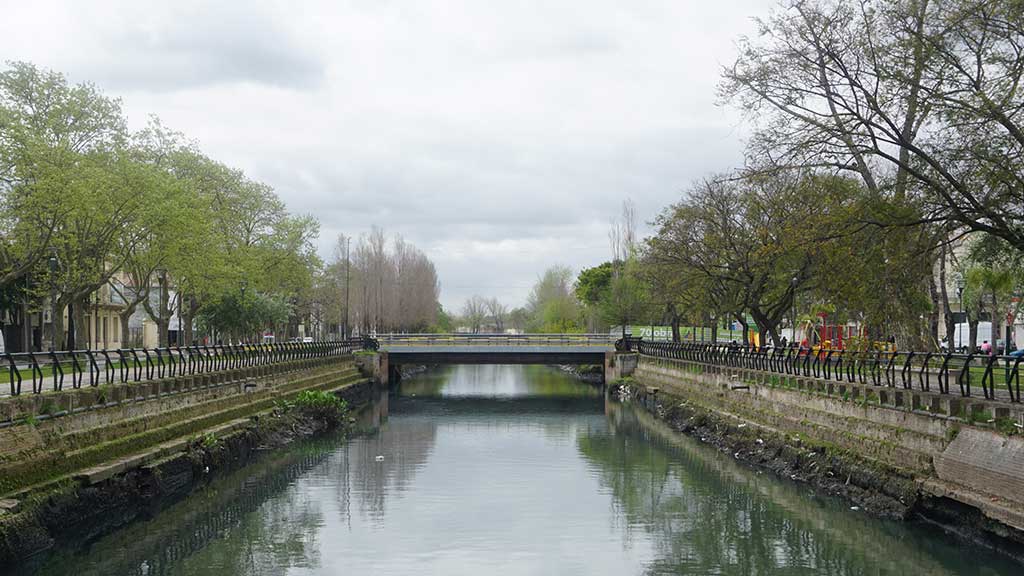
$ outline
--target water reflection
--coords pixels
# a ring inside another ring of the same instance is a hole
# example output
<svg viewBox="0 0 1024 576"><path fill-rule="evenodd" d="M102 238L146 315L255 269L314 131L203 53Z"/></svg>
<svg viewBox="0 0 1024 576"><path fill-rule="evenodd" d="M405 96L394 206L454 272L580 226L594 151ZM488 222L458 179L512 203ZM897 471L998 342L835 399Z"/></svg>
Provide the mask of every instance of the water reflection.
<svg viewBox="0 0 1024 576"><path fill-rule="evenodd" d="M596 387L584 385L559 370L544 366L494 365L466 365L462 366L442 366L434 367L401 382L398 394L404 397L436 397L511 398L602 398L602 392Z"/></svg>
<svg viewBox="0 0 1024 576"><path fill-rule="evenodd" d="M959 556L954 544L915 527L874 521L833 500L814 498L804 488L753 472L697 442L674 435L643 411L605 401L600 391L547 367L465 366L434 370L406 380L391 398L381 397L360 421L373 432L345 443L336 438L304 443L265 456L259 462L217 480L192 497L81 550L70 550L38 567L38 574L226 575L231 574L778 574L1014 574L1016 566L978 551Z"/></svg>
<svg viewBox="0 0 1024 576"><path fill-rule="evenodd" d="M299 478L326 461L336 449L337 439L327 438L304 443L292 450L266 454L255 464L218 478L186 500L170 505L155 517L139 521L82 549L63 546L64 552L49 558L44 566L27 565L18 574L74 574L81 576L123 574L141 576L179 574L182 562L207 548L211 542L242 531L248 542L269 542L284 563L303 562L315 557L316 528L321 522L320 511L291 497L282 499L281 495ZM226 574L252 574L253 562L252 550L230 547L219 549L216 564ZM263 523L248 523L243 520L260 510Z"/></svg>
<svg viewBox="0 0 1024 576"><path fill-rule="evenodd" d="M973 558L964 557L956 543L936 531L917 526L878 521L851 510L835 499L817 497L808 489L747 468L714 449L678 435L644 411L629 405L608 403L609 431L605 434L589 434L578 436L579 451L600 471L601 483L614 497L613 508L627 539L650 538L657 552L645 571L651 574L804 574L827 575L895 574L1016 574L1019 566L986 552L976 551Z"/></svg>

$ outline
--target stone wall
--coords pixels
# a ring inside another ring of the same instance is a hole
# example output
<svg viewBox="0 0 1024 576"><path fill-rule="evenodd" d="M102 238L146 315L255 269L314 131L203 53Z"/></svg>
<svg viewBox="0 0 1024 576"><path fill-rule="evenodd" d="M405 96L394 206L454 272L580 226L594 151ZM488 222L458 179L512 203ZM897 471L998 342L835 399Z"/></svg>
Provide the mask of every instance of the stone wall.
<svg viewBox="0 0 1024 576"><path fill-rule="evenodd" d="M682 361L641 356L632 377L645 398L691 402L743 427L751 426L784 437L790 436L832 452L854 455L861 464L890 470L894 475L913 478L923 496L934 499L951 499L979 510L986 517L1017 531L1024 530L1024 445L1019 426L1024 406L917 391L762 372Z"/></svg>
<svg viewBox="0 0 1024 576"><path fill-rule="evenodd" d="M0 497L16 499L51 484L80 477L91 468L144 452L154 457L179 451L189 440L214 428L247 418L305 390L332 390L369 379L357 368L352 356L295 360L267 366L238 368L206 374L159 379L135 383L116 383L65 391L0 399Z"/></svg>

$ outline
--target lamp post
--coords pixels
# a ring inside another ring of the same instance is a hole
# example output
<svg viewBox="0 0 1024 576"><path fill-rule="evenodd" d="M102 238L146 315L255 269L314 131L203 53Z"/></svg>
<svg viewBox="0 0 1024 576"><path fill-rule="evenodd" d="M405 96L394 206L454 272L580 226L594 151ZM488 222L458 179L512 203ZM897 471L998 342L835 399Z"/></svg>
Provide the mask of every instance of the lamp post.
<svg viewBox="0 0 1024 576"><path fill-rule="evenodd" d="M160 292L159 290L158 316L157 320L158 328L158 346L164 347L169 345L168 329L170 320L168 317L165 321L166 304L168 292L167 289L167 270L162 267L153 270L157 275Z"/></svg>

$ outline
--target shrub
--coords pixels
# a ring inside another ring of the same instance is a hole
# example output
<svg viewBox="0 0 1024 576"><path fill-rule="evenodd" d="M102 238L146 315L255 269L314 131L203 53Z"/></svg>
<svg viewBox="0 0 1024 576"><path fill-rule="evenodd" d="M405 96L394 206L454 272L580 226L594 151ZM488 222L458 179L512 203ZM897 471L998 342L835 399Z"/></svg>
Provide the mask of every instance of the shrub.
<svg viewBox="0 0 1024 576"><path fill-rule="evenodd" d="M339 423L348 411L347 402L328 392L316 390L307 390L302 392L296 397L293 405L309 414L323 419L332 423Z"/></svg>

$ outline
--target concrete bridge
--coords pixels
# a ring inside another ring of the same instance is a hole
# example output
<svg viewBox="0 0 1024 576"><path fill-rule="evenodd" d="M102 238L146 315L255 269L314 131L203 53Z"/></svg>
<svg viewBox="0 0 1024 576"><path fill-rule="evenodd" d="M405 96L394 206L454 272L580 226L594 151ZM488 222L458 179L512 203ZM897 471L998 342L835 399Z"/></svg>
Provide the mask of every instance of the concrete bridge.
<svg viewBox="0 0 1024 576"><path fill-rule="evenodd" d="M397 367L403 365L484 364L591 365L604 365L606 379L614 378L615 360L615 350L616 338L607 334L426 334L404 335L388 334L377 336L382 363L386 363L389 381L397 377Z"/></svg>

